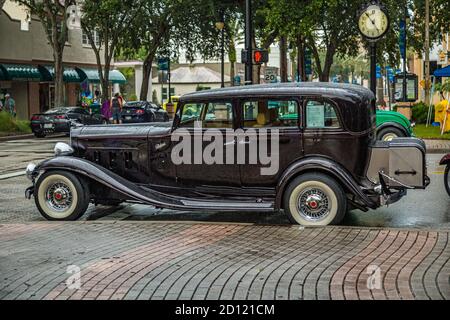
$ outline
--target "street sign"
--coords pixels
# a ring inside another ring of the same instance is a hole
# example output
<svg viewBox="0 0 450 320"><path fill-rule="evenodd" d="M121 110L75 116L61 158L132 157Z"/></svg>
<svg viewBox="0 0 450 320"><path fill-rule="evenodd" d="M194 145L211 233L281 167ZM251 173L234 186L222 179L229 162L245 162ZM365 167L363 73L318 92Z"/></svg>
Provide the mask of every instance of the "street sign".
<svg viewBox="0 0 450 320"><path fill-rule="evenodd" d="M167 58L159 58L157 63L158 65L158 69L161 71L167 71L169 67L169 59Z"/></svg>
<svg viewBox="0 0 450 320"><path fill-rule="evenodd" d="M390 83L393 83L394 81L394 70L391 68L393 67L387 66L386 69L388 79Z"/></svg>
<svg viewBox="0 0 450 320"><path fill-rule="evenodd" d="M309 48L307 47L306 47L304 52L304 56L305 64L304 62L305 68L305 74L308 76L312 74L312 63L311 52Z"/></svg>
<svg viewBox="0 0 450 320"><path fill-rule="evenodd" d="M252 49L252 64L259 65L264 64L262 63L267 63L269 59L269 55L268 50L261 49L259 48L255 48L257 49ZM241 52L241 62L245 64L247 61L247 50L243 49Z"/></svg>
<svg viewBox="0 0 450 320"><path fill-rule="evenodd" d="M399 43L400 53L402 59L405 59L406 55L406 24L405 20L401 20L400 23Z"/></svg>
<svg viewBox="0 0 450 320"><path fill-rule="evenodd" d="M274 83L278 82L277 75L277 71L275 68L267 67L264 72L264 81L267 83Z"/></svg>
<svg viewBox="0 0 450 320"><path fill-rule="evenodd" d="M376 67L376 78L378 79L382 78L381 67L381 66L377 64Z"/></svg>

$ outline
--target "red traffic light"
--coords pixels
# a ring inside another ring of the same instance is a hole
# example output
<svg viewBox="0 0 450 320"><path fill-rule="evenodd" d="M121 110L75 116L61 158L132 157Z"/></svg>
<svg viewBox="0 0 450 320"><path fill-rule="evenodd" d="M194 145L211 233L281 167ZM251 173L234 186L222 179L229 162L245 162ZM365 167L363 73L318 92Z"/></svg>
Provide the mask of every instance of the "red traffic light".
<svg viewBox="0 0 450 320"><path fill-rule="evenodd" d="M254 59L255 63L262 63L262 53L259 51L255 51L254 54Z"/></svg>
<svg viewBox="0 0 450 320"><path fill-rule="evenodd" d="M253 51L253 63L256 64L262 64L268 62L268 50L256 49L254 50Z"/></svg>

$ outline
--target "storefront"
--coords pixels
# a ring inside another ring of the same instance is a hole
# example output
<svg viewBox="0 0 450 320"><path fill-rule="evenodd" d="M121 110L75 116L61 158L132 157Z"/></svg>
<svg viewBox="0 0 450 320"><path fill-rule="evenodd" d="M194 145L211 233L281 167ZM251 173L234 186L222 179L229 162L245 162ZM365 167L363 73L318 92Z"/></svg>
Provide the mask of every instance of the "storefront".
<svg viewBox="0 0 450 320"><path fill-rule="evenodd" d="M17 116L20 119L29 119L31 114L43 112L54 107L54 97L55 93L54 80L54 70L53 66L45 65L17 64L0 64L0 100L4 101L4 94L9 93L16 102ZM66 67L64 70L63 79L65 87L64 94L65 105L75 106L81 104L81 99L82 91L89 91L93 93L97 90L100 91L100 78L97 69L90 68ZM113 87L126 82L125 76L117 70L111 70L109 74L109 79L112 84L111 88L110 97L114 91Z"/></svg>

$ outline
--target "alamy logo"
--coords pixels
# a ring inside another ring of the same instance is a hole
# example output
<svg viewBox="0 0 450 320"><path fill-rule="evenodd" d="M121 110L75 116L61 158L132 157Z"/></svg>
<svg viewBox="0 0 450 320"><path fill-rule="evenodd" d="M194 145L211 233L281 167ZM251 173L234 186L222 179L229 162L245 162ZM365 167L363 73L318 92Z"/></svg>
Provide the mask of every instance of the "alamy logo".
<svg viewBox="0 0 450 320"><path fill-rule="evenodd" d="M279 169L279 133L278 129L270 129L262 128L257 130L253 129L241 130L226 129L225 132L217 129L211 129L203 130L201 121L194 122L194 131L182 128L174 131L171 138L172 142L179 142L173 148L171 154L172 161L175 165L188 164L208 164L206 165L219 164L227 165L234 164L248 164L261 165L260 171L261 175L273 175L277 173Z"/></svg>
<svg viewBox="0 0 450 320"><path fill-rule="evenodd" d="M75 5L72 5L68 6L66 14L67 16L66 22L68 30L80 29L81 27L81 11L80 6L73 4Z"/></svg>
<svg viewBox="0 0 450 320"><path fill-rule="evenodd" d="M382 283L381 270L379 266L375 265L371 265L367 267L367 271L365 272L370 275L369 276L367 280L367 287L369 290L380 289L382 288Z"/></svg>
<svg viewBox="0 0 450 320"><path fill-rule="evenodd" d="M66 281L66 285L69 290L79 290L81 287L81 268L76 265L69 265L67 268L66 273L70 274Z"/></svg>

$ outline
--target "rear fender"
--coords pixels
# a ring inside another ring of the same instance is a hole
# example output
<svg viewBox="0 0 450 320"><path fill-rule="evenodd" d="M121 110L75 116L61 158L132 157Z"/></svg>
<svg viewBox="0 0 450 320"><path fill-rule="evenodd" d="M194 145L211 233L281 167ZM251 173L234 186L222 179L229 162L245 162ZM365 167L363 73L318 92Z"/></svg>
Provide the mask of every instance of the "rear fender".
<svg viewBox="0 0 450 320"><path fill-rule="evenodd" d="M307 157L296 162L286 169L279 181L276 192L276 197L275 208L282 208L283 195L287 186L293 178L303 173L310 172L324 172L335 179L350 193L357 197L364 205L375 210L379 206L374 202L365 194L363 192L360 186L347 170L333 160L321 157Z"/></svg>
<svg viewBox="0 0 450 320"><path fill-rule="evenodd" d="M450 163L450 154L445 155L442 159L441 159L439 164L442 165L449 165Z"/></svg>

